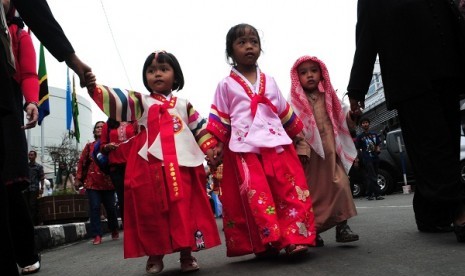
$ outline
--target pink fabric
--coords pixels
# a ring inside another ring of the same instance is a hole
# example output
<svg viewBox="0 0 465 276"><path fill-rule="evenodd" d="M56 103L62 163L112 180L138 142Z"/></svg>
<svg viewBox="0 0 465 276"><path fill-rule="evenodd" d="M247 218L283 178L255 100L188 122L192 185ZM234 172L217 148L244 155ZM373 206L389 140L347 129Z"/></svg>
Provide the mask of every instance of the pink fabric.
<svg viewBox="0 0 465 276"><path fill-rule="evenodd" d="M326 66L322 61L315 57L309 56L301 56L294 64L290 72L291 78L291 88L289 101L292 107L304 124L303 132L306 140L316 153L324 159L325 156L320 136L311 107L305 92L301 85L297 71L297 67L304 62L311 61L318 63L321 69L322 79L318 85L319 93L325 93L326 110L333 126L337 154L343 163L346 172L348 172L357 154L346 121L347 113L343 111L341 103L331 83L328 70Z"/></svg>

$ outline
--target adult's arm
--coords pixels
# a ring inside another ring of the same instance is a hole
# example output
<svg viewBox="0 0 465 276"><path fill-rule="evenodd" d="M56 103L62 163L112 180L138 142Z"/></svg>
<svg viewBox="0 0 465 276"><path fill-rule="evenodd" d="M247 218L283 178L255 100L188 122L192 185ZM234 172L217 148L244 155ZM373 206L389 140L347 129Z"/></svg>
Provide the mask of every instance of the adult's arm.
<svg viewBox="0 0 465 276"><path fill-rule="evenodd" d="M61 62L66 60L70 54L74 53L74 50L72 46L61 27L54 17L46 0L11 0L20 14L24 21L42 43L57 60Z"/></svg>
<svg viewBox="0 0 465 276"><path fill-rule="evenodd" d="M376 31L382 31L379 29L377 14L378 16L376 5L379 0L359 0L357 10L356 41L356 49L350 76L349 84L347 89L349 98L354 101L364 102L365 96L368 90L372 76L378 50L378 42L376 36Z"/></svg>
<svg viewBox="0 0 465 276"><path fill-rule="evenodd" d="M85 74L91 71L91 68L81 61L77 56L70 42L59 24L54 17L46 0L12 0L13 4L21 15L24 21L31 29L39 40L58 61L66 61L67 65L79 76L81 88L86 85Z"/></svg>

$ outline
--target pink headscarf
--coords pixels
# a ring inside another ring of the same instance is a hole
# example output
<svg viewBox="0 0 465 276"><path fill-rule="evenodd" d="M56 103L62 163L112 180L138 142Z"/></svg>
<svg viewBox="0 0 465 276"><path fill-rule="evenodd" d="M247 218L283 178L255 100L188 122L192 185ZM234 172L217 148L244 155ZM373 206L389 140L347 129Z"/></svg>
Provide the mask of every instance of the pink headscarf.
<svg viewBox="0 0 465 276"><path fill-rule="evenodd" d="M348 112L344 112L340 101L330 81L329 73L326 66L322 61L315 57L309 56L301 56L294 64L290 72L291 78L290 104L296 113L303 122L304 126L303 133L307 142L316 153L323 158L325 157L321 139L312 110L307 97L300 83L297 67L304 62L311 61L318 63L321 69L322 79L318 85L319 92L325 94L325 100L326 110L332 124L334 133L337 154L341 160L346 172L348 172L357 154L352 138L348 129L346 118Z"/></svg>

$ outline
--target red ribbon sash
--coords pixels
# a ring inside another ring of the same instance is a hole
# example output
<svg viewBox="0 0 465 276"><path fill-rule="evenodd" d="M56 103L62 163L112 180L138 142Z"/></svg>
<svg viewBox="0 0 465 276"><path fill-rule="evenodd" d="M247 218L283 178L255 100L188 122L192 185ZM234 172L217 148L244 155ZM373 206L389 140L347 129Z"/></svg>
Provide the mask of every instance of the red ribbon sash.
<svg viewBox="0 0 465 276"><path fill-rule="evenodd" d="M157 131L150 131L153 126L159 125L159 129L164 165L165 176L169 197L171 201L177 201L183 197L180 171L179 168L176 151L174 135L174 126L172 117L168 110L174 107L177 99L174 96L169 102L161 96L152 94L154 98L162 102L162 105L155 104L149 109L148 120L148 131L148 140L149 146L154 142L157 135Z"/></svg>

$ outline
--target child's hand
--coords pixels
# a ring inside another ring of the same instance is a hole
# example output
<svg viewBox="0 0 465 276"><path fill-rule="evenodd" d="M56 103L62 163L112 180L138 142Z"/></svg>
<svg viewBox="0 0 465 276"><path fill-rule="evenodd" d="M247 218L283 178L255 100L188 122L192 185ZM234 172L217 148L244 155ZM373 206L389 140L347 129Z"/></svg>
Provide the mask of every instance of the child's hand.
<svg viewBox="0 0 465 276"><path fill-rule="evenodd" d="M208 149L206 152L206 158L205 158L211 170L212 171L216 170L217 165L218 165L217 161L214 156L214 149Z"/></svg>
<svg viewBox="0 0 465 276"><path fill-rule="evenodd" d="M91 72L87 72L85 75L85 81L88 92L88 93L92 93L94 90L96 86L96 76Z"/></svg>
<svg viewBox="0 0 465 276"><path fill-rule="evenodd" d="M222 160L223 154L223 149L224 145L223 143L218 141L217 145L213 149L213 158L216 160L217 164L220 164Z"/></svg>

